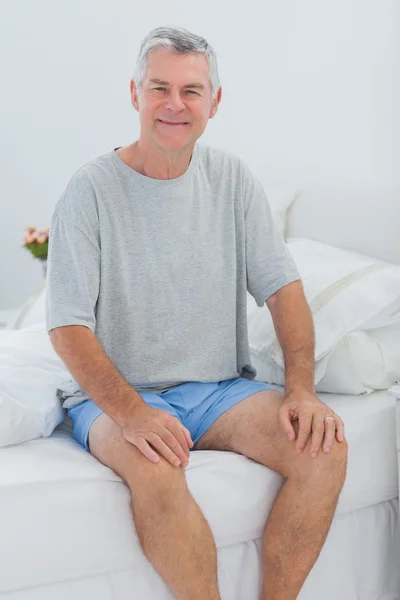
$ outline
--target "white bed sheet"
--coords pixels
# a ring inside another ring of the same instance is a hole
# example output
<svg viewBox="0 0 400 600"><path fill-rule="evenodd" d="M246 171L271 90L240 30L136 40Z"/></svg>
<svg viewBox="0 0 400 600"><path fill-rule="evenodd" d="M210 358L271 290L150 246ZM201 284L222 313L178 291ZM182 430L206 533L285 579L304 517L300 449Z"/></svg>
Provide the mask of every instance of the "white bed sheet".
<svg viewBox="0 0 400 600"><path fill-rule="evenodd" d="M129 490L118 476L83 450L67 432L58 430L49 439L40 439L0 450L0 528L2 542L0 546L0 593L71 581L144 568L148 569L149 565L140 548L131 516ZM280 476L244 457L225 452L200 451L192 454L187 471L188 485L210 524L219 550L236 547L261 538L270 509L283 481ZM357 510L398 498L397 458L395 433L395 400L382 391L366 397L319 395L344 419L350 449L347 480L341 495L335 519ZM337 548L336 552L348 552L346 548ZM138 600L148 596L137 595Z"/></svg>
<svg viewBox="0 0 400 600"><path fill-rule="evenodd" d="M326 542L297 600L381 600L400 600L400 571L398 567L398 557L400 553L400 532L398 526L398 503L396 499L335 517ZM138 568L110 571L104 574L65 581L43 586L26 588L11 592L0 593L1 600L173 600L173 596L149 563ZM218 549L218 564L219 586L222 600L259 600L261 588L262 540L258 539Z"/></svg>

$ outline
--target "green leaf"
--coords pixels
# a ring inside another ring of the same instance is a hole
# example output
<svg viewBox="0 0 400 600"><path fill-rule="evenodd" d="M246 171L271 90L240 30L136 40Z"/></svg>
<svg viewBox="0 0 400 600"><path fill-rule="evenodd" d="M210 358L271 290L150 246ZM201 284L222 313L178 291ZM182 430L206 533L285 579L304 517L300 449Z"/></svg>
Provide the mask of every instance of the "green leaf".
<svg viewBox="0 0 400 600"><path fill-rule="evenodd" d="M48 242L45 242L41 244L35 243L28 244L23 246L25 248L36 258L40 260L45 260L47 259L48 251Z"/></svg>

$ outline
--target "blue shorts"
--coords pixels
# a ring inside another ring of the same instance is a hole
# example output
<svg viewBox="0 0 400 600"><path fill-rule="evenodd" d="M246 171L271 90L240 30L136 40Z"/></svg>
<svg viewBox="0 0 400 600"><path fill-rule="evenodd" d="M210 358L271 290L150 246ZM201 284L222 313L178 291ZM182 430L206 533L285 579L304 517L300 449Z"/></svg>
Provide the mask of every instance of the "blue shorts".
<svg viewBox="0 0 400 600"><path fill-rule="evenodd" d="M139 393L144 401L152 407L165 410L175 417L189 430L194 444L205 432L223 413L236 404L255 393L277 388L268 384L242 378L237 378L214 383L192 382L185 383L158 394L147 392ZM95 419L104 412L91 400L89 399L68 410L68 417L72 420L74 437L89 453L88 438L90 428Z"/></svg>

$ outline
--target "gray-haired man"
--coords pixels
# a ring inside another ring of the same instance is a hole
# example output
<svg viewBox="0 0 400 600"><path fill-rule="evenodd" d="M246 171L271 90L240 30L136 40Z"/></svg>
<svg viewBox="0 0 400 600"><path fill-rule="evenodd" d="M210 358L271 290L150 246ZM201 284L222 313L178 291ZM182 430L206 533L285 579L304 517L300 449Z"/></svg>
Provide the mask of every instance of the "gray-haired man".
<svg viewBox="0 0 400 600"><path fill-rule="evenodd" d="M271 511L263 541L263 600L295 600L325 541L345 478L347 455L342 419L317 399L314 389L314 336L312 320L297 270L273 221L262 187L243 161L234 154L197 143L209 120L216 114L221 98L216 56L206 40L182 29L157 28L144 39L131 85L132 104L140 115L140 139L128 146L111 150L77 170L55 208L51 226L48 272L47 325L54 347L68 367L74 380L62 391L74 428L74 436L88 451L119 474L131 489L135 525L145 554L179 600L219 600L216 548L209 526L187 488L184 468L193 449L227 450L243 454L283 475L286 479ZM246 318L246 290L252 294L260 306L267 302L285 358L285 394L273 390L269 385L254 381L255 373L249 358Z"/></svg>

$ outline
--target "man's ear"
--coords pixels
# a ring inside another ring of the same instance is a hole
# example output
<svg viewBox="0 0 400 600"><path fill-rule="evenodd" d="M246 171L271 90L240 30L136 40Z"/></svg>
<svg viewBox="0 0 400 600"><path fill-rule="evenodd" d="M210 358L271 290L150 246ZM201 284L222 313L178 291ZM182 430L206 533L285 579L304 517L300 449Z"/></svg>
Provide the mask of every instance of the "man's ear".
<svg viewBox="0 0 400 600"><path fill-rule="evenodd" d="M131 79L130 83L131 101L134 108L139 112L139 95L137 87L133 79Z"/></svg>
<svg viewBox="0 0 400 600"><path fill-rule="evenodd" d="M209 118L213 118L217 112L219 104L221 100L222 94L222 88L220 87L214 100L213 100Z"/></svg>

